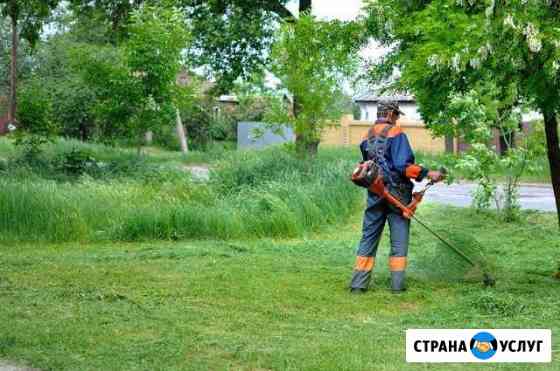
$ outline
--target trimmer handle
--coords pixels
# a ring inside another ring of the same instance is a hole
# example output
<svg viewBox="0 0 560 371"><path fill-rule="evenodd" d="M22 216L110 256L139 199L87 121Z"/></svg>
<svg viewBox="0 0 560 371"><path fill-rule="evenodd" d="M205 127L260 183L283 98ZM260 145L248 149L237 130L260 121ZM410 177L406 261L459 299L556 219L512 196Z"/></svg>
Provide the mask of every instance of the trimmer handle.
<svg viewBox="0 0 560 371"><path fill-rule="evenodd" d="M411 202L407 205L405 205L397 198L389 192L383 181L382 177L377 177L373 182L368 188L370 191L387 200L387 201L401 210L403 216L408 219L411 219L414 215L418 206L422 201L425 193L427 189L434 185L434 181L431 181L425 186L423 190L413 193ZM447 175L447 169L441 166L439 170L443 176Z"/></svg>

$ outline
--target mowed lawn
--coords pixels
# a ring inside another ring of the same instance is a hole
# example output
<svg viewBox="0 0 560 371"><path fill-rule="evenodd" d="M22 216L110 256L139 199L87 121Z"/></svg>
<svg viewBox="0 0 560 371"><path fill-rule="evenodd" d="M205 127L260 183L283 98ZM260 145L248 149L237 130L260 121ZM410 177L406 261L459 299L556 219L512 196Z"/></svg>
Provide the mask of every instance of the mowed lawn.
<svg viewBox="0 0 560 371"><path fill-rule="evenodd" d="M496 261L498 281L495 288L484 288L479 282L463 282L457 273L446 276L445 265L437 264L437 243L417 225L413 225L410 257L409 290L401 296L388 292L387 235L381 244L373 289L364 296L351 296L347 290L357 242L360 236L361 215L357 213L348 224L334 226L298 240L204 241L41 245L36 244L0 246L0 359L16 361L46 370L370 370L435 369L439 370L482 369L560 370L560 281L552 276L560 262L560 239L554 214L526 213L519 223L502 224L491 215L481 215L469 210L425 204L419 214L432 225L442 227L453 225L475 235L485 247L485 253ZM405 362L405 330L410 328L551 328L553 333L553 363L541 365L503 364L473 365L412 365Z"/></svg>

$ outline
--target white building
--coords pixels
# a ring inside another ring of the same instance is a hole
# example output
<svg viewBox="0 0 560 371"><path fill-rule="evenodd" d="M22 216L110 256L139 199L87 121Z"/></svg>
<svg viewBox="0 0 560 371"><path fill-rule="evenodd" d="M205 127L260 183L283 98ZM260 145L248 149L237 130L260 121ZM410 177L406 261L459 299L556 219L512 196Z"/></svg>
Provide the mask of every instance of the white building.
<svg viewBox="0 0 560 371"><path fill-rule="evenodd" d="M355 103L360 107L360 121L373 122L377 119L377 106L380 100L391 99L398 101L400 109L406 114L399 121L401 125L406 124L409 128L413 126L420 127L425 131L427 130L422 119L414 97L409 95L382 96L372 95L365 95L354 99ZM536 112L523 112L520 124L520 129L527 134L530 131L534 121L538 120L542 120L542 115ZM469 147L461 138L445 137L445 148L446 152L462 152ZM505 137L495 130L493 139L491 143L495 147L497 152L503 154L507 148ZM422 141L418 139L420 135L417 131L415 140L419 141L417 147L423 146L429 150L432 149L432 143L428 144L427 140Z"/></svg>
<svg viewBox="0 0 560 371"><path fill-rule="evenodd" d="M360 108L360 120L365 121L375 121L377 117L377 105L379 101L388 98L397 100L399 103L400 109L405 113L404 120L409 121L422 121L421 115L419 111L414 97L409 95L381 96L367 94L359 97L354 100L356 104L358 104ZM541 113L532 111L522 113L522 123L529 123L529 122L543 119Z"/></svg>
<svg viewBox="0 0 560 371"><path fill-rule="evenodd" d="M385 96L369 95L365 95L355 99L355 103L360 107L360 120L365 121L375 121L377 118L377 105L380 100L389 98ZM408 121L421 121L421 116L417 108L416 102L413 96L405 95L390 96L391 99L398 100L400 108L405 114L404 118Z"/></svg>

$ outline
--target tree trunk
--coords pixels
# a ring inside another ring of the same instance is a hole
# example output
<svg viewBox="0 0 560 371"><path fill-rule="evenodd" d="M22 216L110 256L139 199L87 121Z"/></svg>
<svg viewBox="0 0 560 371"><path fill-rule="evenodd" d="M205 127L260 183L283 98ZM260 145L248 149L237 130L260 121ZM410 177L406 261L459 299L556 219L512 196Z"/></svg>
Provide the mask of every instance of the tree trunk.
<svg viewBox="0 0 560 371"><path fill-rule="evenodd" d="M300 126L296 127L295 134L295 141L296 151L300 157L304 158L309 157L315 156L318 152L318 146L320 141L316 139L311 139L316 129L315 126L316 124L312 122L306 122L303 128ZM293 98L293 114L296 121L301 111L302 107L295 95Z"/></svg>
<svg viewBox="0 0 560 371"><path fill-rule="evenodd" d="M308 158L313 157L318 154L318 147L320 142L315 140L313 141L309 141L301 140L296 142L296 151L300 157L304 158Z"/></svg>
<svg viewBox="0 0 560 371"><path fill-rule="evenodd" d="M144 135L145 143L147 146L151 146L153 142L153 131L149 130L150 131L146 131Z"/></svg>
<svg viewBox="0 0 560 371"><path fill-rule="evenodd" d="M310 136L306 132L307 130L311 130L311 128L306 128L306 130L296 130L295 142L296 148L296 152L302 157L314 156L317 152L319 141L311 141L306 137ZM312 7L312 0L299 0L299 10L300 16L302 12L311 11ZM297 96L294 93L293 100L293 113L295 118L297 118L302 107Z"/></svg>
<svg viewBox="0 0 560 371"><path fill-rule="evenodd" d="M179 109L176 109L176 130L178 138L179 138L181 151L183 153L188 153L188 144L186 136L185 129L183 125Z"/></svg>
<svg viewBox="0 0 560 371"><path fill-rule="evenodd" d="M551 175L551 181L555 197L559 225L560 227L560 151L558 131L558 123L554 110L542 109L545 124L545 128L547 143L547 151Z"/></svg>
<svg viewBox="0 0 560 371"><path fill-rule="evenodd" d="M9 118L9 123L15 125L16 121L17 103L17 58L18 44L19 38L17 28L17 17L11 16L12 37L11 60L10 83L10 98L8 118Z"/></svg>

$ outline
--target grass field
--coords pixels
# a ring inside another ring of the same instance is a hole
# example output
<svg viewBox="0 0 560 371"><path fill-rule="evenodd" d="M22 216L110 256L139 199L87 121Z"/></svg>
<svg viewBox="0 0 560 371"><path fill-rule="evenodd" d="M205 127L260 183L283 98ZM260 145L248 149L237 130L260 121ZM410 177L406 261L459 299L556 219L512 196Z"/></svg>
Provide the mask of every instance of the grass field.
<svg viewBox="0 0 560 371"><path fill-rule="evenodd" d="M345 223L336 225L319 233L309 233L295 239L193 240L180 242L24 244L5 244L0 247L0 358L23 362L47 370L454 370L468 369L560 370L560 345L553 339L553 363L543 365L410 365L404 361L404 331L409 328L551 328L554 338L560 329L560 281L552 277L560 260L560 240L554 214L525 213L521 222L510 224L499 223L491 214L476 214L472 211L425 204L419 214L435 226L455 225L473 233L485 247L485 254L496 261L498 282L494 289L486 289L476 282L464 282L458 272L446 278L446 263L451 263L451 256L439 255L438 244L417 225L413 226L408 291L400 296L388 292L387 237L382 242L374 287L364 296L350 296L346 289L354 259L354 252L360 231L361 215L357 212Z"/></svg>
<svg viewBox="0 0 560 371"><path fill-rule="evenodd" d="M497 287L485 289L459 261L416 224L412 230L408 292L398 297L388 292L387 238L382 242L372 290L362 297L350 296L347 289L360 230L364 193L347 180L358 155L356 148L322 149L314 161L301 161L284 147L258 152L231 152L193 153L186 156L150 147L140 159L134 150L65 141L49 146L38 161L24 162L11 143L0 139L0 306L0 359L24 363L46 370L339 370L466 369L465 365L407 365L404 360L404 331L409 328L551 328L555 334L560 328L560 280L554 277L560 266L560 239L554 214L523 212L519 221L507 225L493 214L426 204L418 214L440 230L456 229L480 240L483 255L496 266ZM64 161L76 146L100 162L92 169L75 157L84 172L69 174ZM560 347L554 342L552 365L484 366L489 369L560 370ZM211 163L210 180L206 182L194 181L184 166L195 163ZM434 167L446 162L447 158L418 156Z"/></svg>

